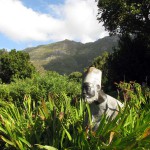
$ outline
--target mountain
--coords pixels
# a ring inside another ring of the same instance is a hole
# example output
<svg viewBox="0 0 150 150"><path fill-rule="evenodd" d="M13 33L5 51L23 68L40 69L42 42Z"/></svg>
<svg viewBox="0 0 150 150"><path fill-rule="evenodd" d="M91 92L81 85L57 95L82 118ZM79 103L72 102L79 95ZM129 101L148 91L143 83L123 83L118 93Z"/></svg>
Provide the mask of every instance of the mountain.
<svg viewBox="0 0 150 150"><path fill-rule="evenodd" d="M38 70L52 70L57 72L61 74L70 74L71 72L78 71L82 72L85 67L89 66L95 57L97 57L102 54L103 51L107 51L111 52L112 51L112 47L117 46L118 40L118 36L114 36L110 37L109 36L98 40L97 41L83 44L83 43L72 41L66 39L66 40L46 45L38 45L40 46L25 49L24 51L28 52L30 56L32 62Z"/></svg>

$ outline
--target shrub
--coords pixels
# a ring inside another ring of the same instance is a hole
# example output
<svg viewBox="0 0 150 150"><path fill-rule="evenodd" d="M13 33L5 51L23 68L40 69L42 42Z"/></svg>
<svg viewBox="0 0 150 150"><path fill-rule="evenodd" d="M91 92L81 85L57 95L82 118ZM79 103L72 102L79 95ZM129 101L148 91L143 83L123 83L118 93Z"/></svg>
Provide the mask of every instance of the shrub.
<svg viewBox="0 0 150 150"><path fill-rule="evenodd" d="M81 84L82 78L82 73L80 72L73 72L69 75L69 79L75 81L80 82Z"/></svg>
<svg viewBox="0 0 150 150"><path fill-rule="evenodd" d="M80 84L75 82L76 81L69 81L68 77L66 76L59 75L58 73L54 72L48 72L48 73L41 75L37 74L32 77L31 79L27 78L22 80L23 79L18 79L13 82L10 84L0 84L0 92L1 90L0 98L7 101L12 101L19 103L23 101L25 95L30 95L32 100L37 102L41 100L42 99L47 99L48 95L58 95L62 92L63 92L72 97L73 97L76 95L81 93L80 90Z"/></svg>
<svg viewBox="0 0 150 150"><path fill-rule="evenodd" d="M91 130L87 133L83 126L83 122L86 108L88 109L88 105L86 105L80 99L76 106L71 106L71 98L64 91L57 94L55 96L49 95L47 99L39 101L39 105L36 106L35 102L31 99L30 95L26 96L23 101L23 105L19 107L11 102L0 101L0 149L4 149L8 150L13 149L23 150L32 149L67 149L74 150L78 149L83 150L89 150L94 149L98 150L105 149L149 149L150 145L150 118L149 120L150 113L149 106L150 108L150 103L147 101L149 93L145 94L142 89L140 85L136 83L122 83L116 85L123 91L127 91L126 94L128 94L130 98L126 103L124 108L113 121L107 120L105 116L103 116L98 129L94 134ZM108 142L112 139L111 143Z"/></svg>

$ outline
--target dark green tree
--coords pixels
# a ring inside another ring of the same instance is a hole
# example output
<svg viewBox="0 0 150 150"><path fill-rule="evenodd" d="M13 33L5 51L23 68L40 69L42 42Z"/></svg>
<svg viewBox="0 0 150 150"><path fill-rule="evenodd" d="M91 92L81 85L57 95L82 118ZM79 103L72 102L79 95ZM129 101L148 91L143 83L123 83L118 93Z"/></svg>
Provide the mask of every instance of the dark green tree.
<svg viewBox="0 0 150 150"><path fill-rule="evenodd" d="M91 66L96 67L98 69L102 70L102 84L105 88L106 87L108 80L108 72L107 61L109 57L110 53L109 53L106 51L105 50L102 54L102 55L99 56L94 59Z"/></svg>
<svg viewBox="0 0 150 150"><path fill-rule="evenodd" d="M69 79L74 81L81 82L82 80L82 73L80 72L71 72L73 73L69 74Z"/></svg>
<svg viewBox="0 0 150 150"><path fill-rule="evenodd" d="M3 53L8 53L6 49L0 49L0 55L5 54Z"/></svg>
<svg viewBox="0 0 150 150"><path fill-rule="evenodd" d="M119 82L120 80L131 81L129 80L134 80L141 83L144 82L150 83L150 73L149 69L150 63L150 1L148 0L98 0L98 6L99 10L98 19L100 22L104 22L104 26L106 30L110 32L111 36L113 34L120 34L120 39L118 48L114 48L114 52L110 55L107 64L106 62L108 69L108 83L109 81L111 86L114 81Z"/></svg>
<svg viewBox="0 0 150 150"><path fill-rule="evenodd" d="M106 69L104 68L106 63L109 56L109 53L106 51L104 51L101 56L99 56L94 59L92 63L92 66L96 67L98 69L102 70Z"/></svg>
<svg viewBox="0 0 150 150"><path fill-rule="evenodd" d="M145 38L137 37L132 38L132 37L127 35L121 37L119 43L118 48L114 48L114 52L110 55L107 62L108 72L108 80L110 83L111 84L114 82L124 81L128 82L131 81L135 81L140 83L145 82L149 84L150 82L150 71L149 67L150 65L150 61L148 51L148 44Z"/></svg>
<svg viewBox="0 0 150 150"><path fill-rule="evenodd" d="M149 35L150 31L150 1L148 0L98 0L98 4L99 12L98 19L100 22L104 22L105 29L109 31L111 33L124 33L139 34Z"/></svg>
<svg viewBox="0 0 150 150"><path fill-rule="evenodd" d="M30 78L35 71L35 67L31 64L29 54L21 51L17 51L14 49L9 52L3 51L5 50L0 50L0 77L1 81L5 83L9 83L15 78L21 78L21 79L29 77Z"/></svg>

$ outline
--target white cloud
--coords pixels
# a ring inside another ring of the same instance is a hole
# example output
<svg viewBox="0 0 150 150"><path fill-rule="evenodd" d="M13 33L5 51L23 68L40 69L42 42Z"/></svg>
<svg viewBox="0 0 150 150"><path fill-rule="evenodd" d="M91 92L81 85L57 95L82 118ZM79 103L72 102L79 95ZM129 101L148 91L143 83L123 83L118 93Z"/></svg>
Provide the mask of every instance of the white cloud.
<svg viewBox="0 0 150 150"><path fill-rule="evenodd" d="M4 34L8 37L15 41L46 41L51 40L55 41L67 39L77 40L83 42L88 42L93 41L106 35L109 34L103 30L101 23L100 25L96 19L97 12L97 8L96 3L92 0L66 0L64 4L58 5L49 5L50 10L51 14L44 14L37 12L33 11L33 9L25 7L20 0L0 0L0 32Z"/></svg>

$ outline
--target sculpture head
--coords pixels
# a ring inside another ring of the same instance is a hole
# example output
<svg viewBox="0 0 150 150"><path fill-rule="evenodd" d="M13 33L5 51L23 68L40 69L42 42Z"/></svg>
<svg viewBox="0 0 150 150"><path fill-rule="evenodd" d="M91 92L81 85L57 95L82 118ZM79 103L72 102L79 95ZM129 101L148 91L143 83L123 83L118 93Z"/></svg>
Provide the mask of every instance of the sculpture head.
<svg viewBox="0 0 150 150"><path fill-rule="evenodd" d="M90 67L85 74L83 81L82 90L82 94L85 101L86 102L90 104L94 102L95 101L97 101L99 96L99 92L101 89L101 84L102 72L98 69L97 69L94 67Z"/></svg>

